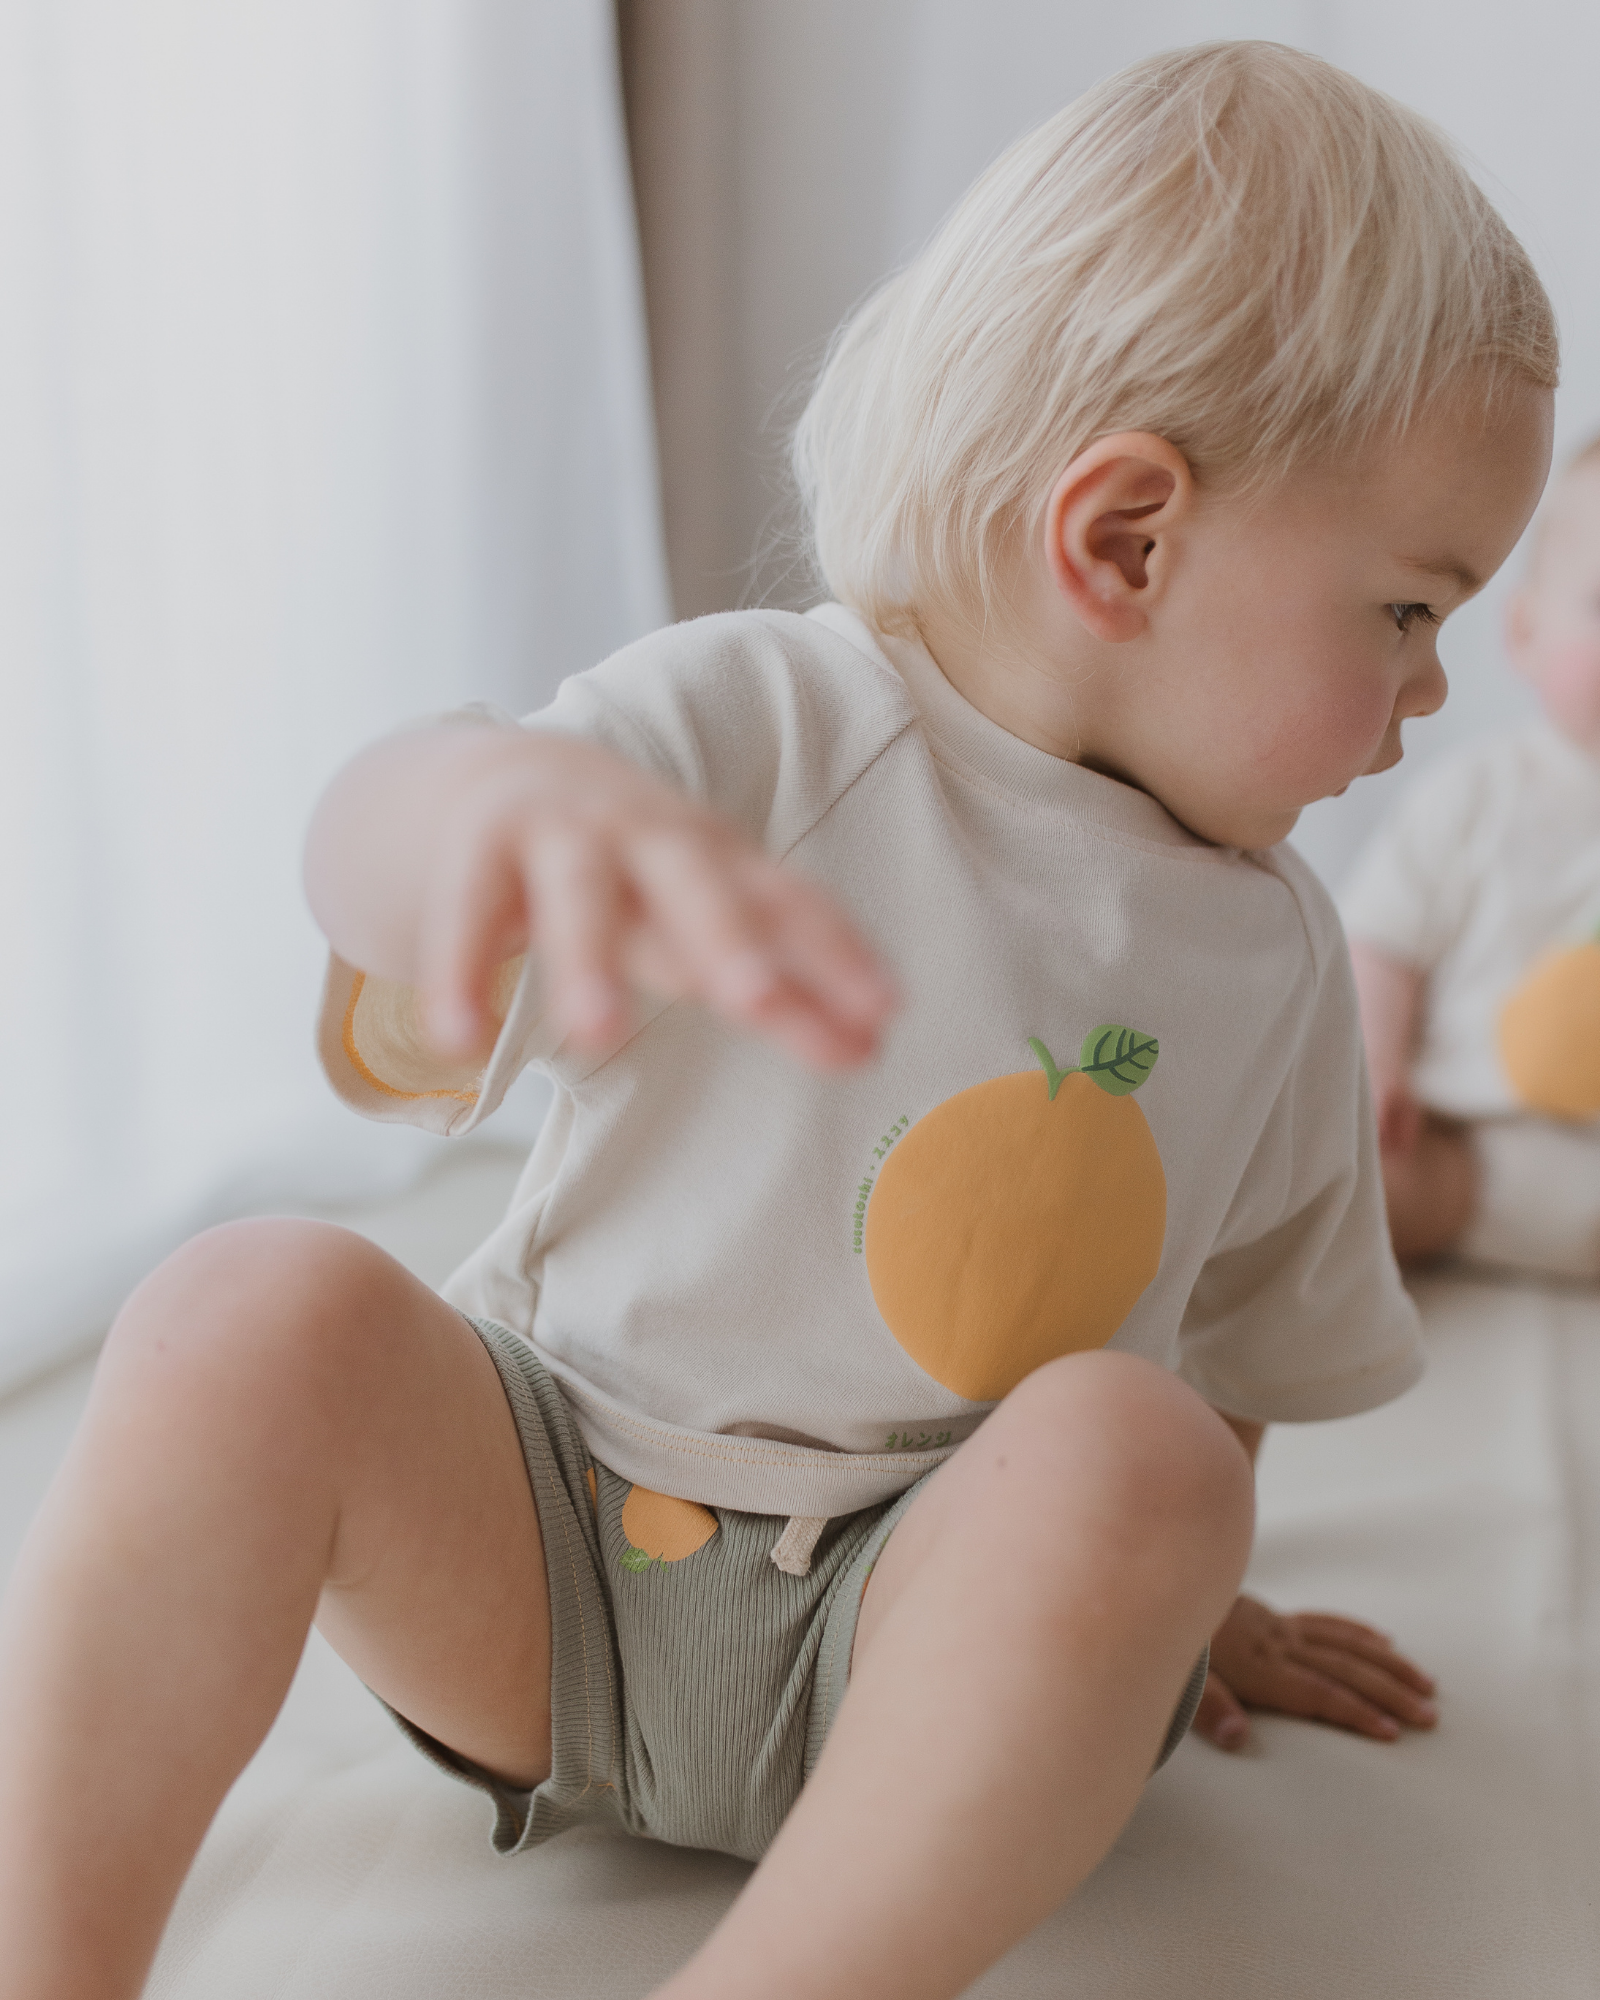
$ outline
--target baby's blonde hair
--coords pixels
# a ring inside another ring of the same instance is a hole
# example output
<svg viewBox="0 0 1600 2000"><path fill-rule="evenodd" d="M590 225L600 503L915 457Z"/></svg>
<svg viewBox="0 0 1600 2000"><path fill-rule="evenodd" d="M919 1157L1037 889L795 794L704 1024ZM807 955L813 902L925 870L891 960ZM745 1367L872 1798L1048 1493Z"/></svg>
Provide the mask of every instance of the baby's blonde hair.
<svg viewBox="0 0 1600 2000"><path fill-rule="evenodd" d="M1306 462L1349 452L1408 421L1463 366L1480 363L1486 398L1512 377L1554 387L1559 351L1551 305L1526 253L1462 166L1450 141L1424 118L1319 59L1271 42L1227 42L1171 52L1129 66L1020 141L987 170L918 258L874 293L836 335L794 440L794 470L810 519L814 560L831 592L886 629L911 625L920 606L980 620L991 605L1001 547L1018 527L1034 528L1057 477L1094 438L1127 429L1158 433L1185 453L1202 488L1248 491Z"/></svg>

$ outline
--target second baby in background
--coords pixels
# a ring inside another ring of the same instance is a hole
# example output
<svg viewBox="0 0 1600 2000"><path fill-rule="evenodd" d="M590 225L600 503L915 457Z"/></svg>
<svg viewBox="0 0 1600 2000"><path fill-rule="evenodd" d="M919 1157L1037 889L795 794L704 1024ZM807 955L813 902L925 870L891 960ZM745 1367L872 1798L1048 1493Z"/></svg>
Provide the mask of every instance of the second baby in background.
<svg viewBox="0 0 1600 2000"><path fill-rule="evenodd" d="M1523 727L1471 742L1418 781L1366 851L1340 903L1354 956L1394 1245L1404 1262L1454 1251L1476 1262L1576 1280L1600 1279L1600 437L1578 452L1554 487L1535 535L1528 570L1508 609L1510 665L1536 692L1542 714Z"/></svg>

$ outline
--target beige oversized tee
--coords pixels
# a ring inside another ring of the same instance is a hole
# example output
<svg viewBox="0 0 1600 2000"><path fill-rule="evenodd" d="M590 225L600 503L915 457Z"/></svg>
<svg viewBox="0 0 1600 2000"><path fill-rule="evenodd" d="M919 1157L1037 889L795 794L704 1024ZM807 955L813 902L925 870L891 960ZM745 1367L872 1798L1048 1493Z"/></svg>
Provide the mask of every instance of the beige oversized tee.
<svg viewBox="0 0 1600 2000"><path fill-rule="evenodd" d="M463 1133L489 1113L528 1062L553 1079L555 1102L502 1224L444 1287L449 1301L526 1336L564 1391L598 1460L663 1494L772 1515L835 1516L888 1498L947 1457L1016 1381L1051 1355L1107 1344L1173 1368L1221 1410L1260 1421L1326 1418L1381 1404L1421 1372L1416 1322L1389 1255L1351 979L1332 905L1292 851L1236 852L1197 840L1148 795L1018 741L965 703L920 644L876 634L844 608L738 613L670 627L572 680L526 725L595 739L715 808L832 894L884 956L906 998L876 1062L849 1075L821 1075L691 1003L648 1002L630 1038L608 1056L570 1054L547 1031L534 960L522 965L488 1066L451 1072L426 1052L410 995L332 963L322 1029L323 1058L339 1094L364 1114Z"/></svg>

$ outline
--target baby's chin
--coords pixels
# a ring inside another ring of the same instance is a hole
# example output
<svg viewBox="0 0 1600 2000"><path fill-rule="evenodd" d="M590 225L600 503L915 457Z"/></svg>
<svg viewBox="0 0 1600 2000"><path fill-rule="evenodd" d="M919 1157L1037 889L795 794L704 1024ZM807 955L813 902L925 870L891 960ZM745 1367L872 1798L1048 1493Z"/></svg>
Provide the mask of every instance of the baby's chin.
<svg viewBox="0 0 1600 2000"><path fill-rule="evenodd" d="M1257 809L1235 806L1189 817L1175 814L1192 833L1214 845L1252 851L1276 846L1291 834L1304 807L1265 807Z"/></svg>
<svg viewBox="0 0 1600 2000"><path fill-rule="evenodd" d="M1297 824L1303 808L1298 807L1262 816L1251 838L1239 840L1233 844L1250 849L1260 849L1278 845L1292 834Z"/></svg>

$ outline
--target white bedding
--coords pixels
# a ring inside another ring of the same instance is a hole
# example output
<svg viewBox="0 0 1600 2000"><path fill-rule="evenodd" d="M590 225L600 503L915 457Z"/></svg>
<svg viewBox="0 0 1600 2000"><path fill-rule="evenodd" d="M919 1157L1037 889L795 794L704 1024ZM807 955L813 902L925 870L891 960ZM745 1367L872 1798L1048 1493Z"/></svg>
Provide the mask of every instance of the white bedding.
<svg viewBox="0 0 1600 2000"><path fill-rule="evenodd" d="M1443 1719L1437 1732L1388 1748L1291 1722L1257 1718L1255 1748L1233 1759L1191 1739L1155 1780L1112 1855L1080 1893L973 1990L993 2000L1284 2000L1589 2000L1600 1991L1600 1808L1600 1299L1449 1277L1421 1288L1432 1366L1420 1388L1368 1417L1273 1433L1262 1463L1262 1525L1251 1585L1277 1604L1360 1614L1390 1631L1440 1678ZM490 1854L486 1807L412 1753L344 1669L317 1641L272 1737L227 1802L179 1906L147 1994L151 2000L609 2000L647 1993L710 1927L744 1877L739 1863L585 1831L508 1862Z"/></svg>

